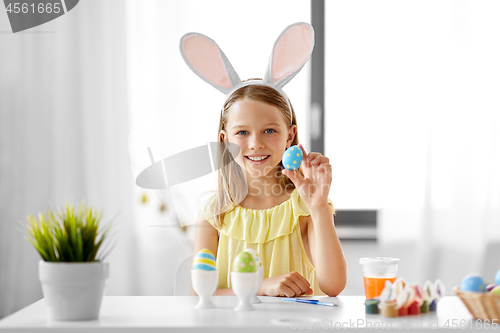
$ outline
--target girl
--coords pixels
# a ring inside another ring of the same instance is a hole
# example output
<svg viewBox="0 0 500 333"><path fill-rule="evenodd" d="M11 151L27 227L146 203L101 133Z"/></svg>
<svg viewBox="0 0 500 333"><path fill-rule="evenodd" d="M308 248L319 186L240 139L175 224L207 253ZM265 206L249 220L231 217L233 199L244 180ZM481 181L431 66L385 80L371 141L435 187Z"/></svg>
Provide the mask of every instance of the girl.
<svg viewBox="0 0 500 333"><path fill-rule="evenodd" d="M181 41L181 51L188 65L206 81L222 91L225 82L231 82L228 88L232 88L221 112L218 139L221 144L233 143L239 146L240 151L233 162L231 152L220 148L218 190L203 207L199 215L196 231L194 253L205 248L216 254L219 277L216 295L233 295L230 278L231 266L236 255L247 248L256 250L264 267L264 279L256 295L293 297L303 295L323 295L336 296L344 289L346 281L346 263L334 226L334 209L328 197L332 179L331 167L328 158L319 153L307 153L302 146L303 162L297 171L284 170L281 160L286 149L299 144L296 117L290 102L279 85L281 79L276 79L277 72L287 83L302 67L309 57L296 57L301 59L297 66L287 66L293 70L288 74L275 68L281 65L276 59L270 67L272 80L242 82L234 79L235 73L222 52L215 43L227 73L227 80L211 79L209 70L203 74L203 62L208 56L193 57L192 45L204 43L208 38L203 36L203 41L191 40L189 44L185 35ZM280 37L287 33L287 41L292 41L296 56L301 45L307 45L312 53L312 44L306 33L313 30L309 25L301 23L287 27ZM273 53L287 48L278 38ZM305 42L293 38L296 31L298 36L306 36ZM203 50L209 49L205 43Z"/></svg>

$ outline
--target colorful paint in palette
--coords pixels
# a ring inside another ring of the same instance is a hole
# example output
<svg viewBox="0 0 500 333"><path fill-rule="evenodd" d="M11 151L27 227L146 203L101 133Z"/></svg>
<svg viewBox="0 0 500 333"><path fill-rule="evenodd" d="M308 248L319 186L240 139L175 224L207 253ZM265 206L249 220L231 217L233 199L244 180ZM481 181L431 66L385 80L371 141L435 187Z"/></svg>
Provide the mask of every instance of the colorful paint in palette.
<svg viewBox="0 0 500 333"><path fill-rule="evenodd" d="M371 299L379 297L385 287L387 282L393 283L396 279L397 275L397 270L399 259L390 257L371 257L367 258L361 258L359 261L363 268L365 295L367 299Z"/></svg>
<svg viewBox="0 0 500 333"><path fill-rule="evenodd" d="M365 295L367 299L372 299L380 296L381 293L385 287L385 285L386 281L390 281L392 284L396 279L396 277L390 278L386 278L368 277L364 276Z"/></svg>
<svg viewBox="0 0 500 333"><path fill-rule="evenodd" d="M379 312L378 303L379 305L379 300L375 299L369 299L365 300L365 310L366 314L378 314Z"/></svg>
<svg viewBox="0 0 500 333"><path fill-rule="evenodd" d="M398 315L398 310L396 307L396 303L393 301L390 301L382 303L381 310L381 312L382 316L387 317L397 317Z"/></svg>

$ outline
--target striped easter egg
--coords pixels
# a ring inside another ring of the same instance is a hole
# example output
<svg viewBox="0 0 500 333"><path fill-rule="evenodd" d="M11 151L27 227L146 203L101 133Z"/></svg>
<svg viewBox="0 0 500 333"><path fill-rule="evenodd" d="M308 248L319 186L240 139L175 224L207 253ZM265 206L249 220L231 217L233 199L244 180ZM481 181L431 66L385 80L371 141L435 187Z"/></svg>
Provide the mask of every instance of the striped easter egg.
<svg viewBox="0 0 500 333"><path fill-rule="evenodd" d="M245 251L250 253L255 261L256 262L256 266L262 266L262 264L260 260L259 256L256 250L249 248L248 247Z"/></svg>
<svg viewBox="0 0 500 333"><path fill-rule="evenodd" d="M216 264L215 257L211 251L207 249L201 249L195 256L193 262L193 270L216 270Z"/></svg>

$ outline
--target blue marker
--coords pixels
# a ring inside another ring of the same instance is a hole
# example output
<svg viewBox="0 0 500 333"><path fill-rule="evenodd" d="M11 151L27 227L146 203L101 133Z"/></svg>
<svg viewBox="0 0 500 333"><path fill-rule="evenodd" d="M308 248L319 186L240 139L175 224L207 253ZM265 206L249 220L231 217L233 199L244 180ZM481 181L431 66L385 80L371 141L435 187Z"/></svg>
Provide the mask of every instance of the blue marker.
<svg viewBox="0 0 500 333"><path fill-rule="evenodd" d="M332 303L321 302L317 300L302 299L290 298L284 298L285 301L289 301L301 303L312 304L319 305L328 306L332 307L337 305Z"/></svg>

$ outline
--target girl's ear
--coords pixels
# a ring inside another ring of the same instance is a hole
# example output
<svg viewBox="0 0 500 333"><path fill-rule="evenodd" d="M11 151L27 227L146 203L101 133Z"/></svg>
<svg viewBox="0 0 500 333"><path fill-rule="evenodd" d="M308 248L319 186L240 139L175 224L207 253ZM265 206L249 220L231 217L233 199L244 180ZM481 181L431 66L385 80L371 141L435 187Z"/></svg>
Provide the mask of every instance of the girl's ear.
<svg viewBox="0 0 500 333"><path fill-rule="evenodd" d="M228 142L228 138L227 133L225 130L221 130L220 135L220 140L223 142Z"/></svg>
<svg viewBox="0 0 500 333"><path fill-rule="evenodd" d="M297 132L297 127L294 123L293 125L291 125L288 133L287 144L287 149L290 148L295 137Z"/></svg>
<svg viewBox="0 0 500 333"><path fill-rule="evenodd" d="M213 40L203 34L195 33L187 33L180 39L180 51L182 56L186 63L192 71L205 81L223 93L228 94L231 89L241 82L239 77L223 52Z"/></svg>
<svg viewBox="0 0 500 333"><path fill-rule="evenodd" d="M309 23L300 22L288 26L280 35L275 42L266 73L263 81L275 85L281 89L298 73L309 59L314 47L314 29Z"/></svg>

